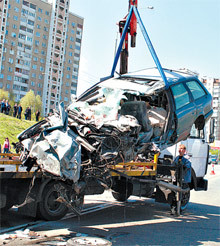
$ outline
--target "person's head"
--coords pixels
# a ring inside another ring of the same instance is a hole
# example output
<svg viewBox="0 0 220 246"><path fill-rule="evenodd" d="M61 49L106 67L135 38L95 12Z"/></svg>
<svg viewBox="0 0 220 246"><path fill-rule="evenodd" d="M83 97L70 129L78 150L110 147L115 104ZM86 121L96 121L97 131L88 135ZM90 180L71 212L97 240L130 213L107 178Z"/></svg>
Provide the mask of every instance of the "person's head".
<svg viewBox="0 0 220 246"><path fill-rule="evenodd" d="M186 153L186 146L184 144L180 144L179 147L179 155L182 156Z"/></svg>
<svg viewBox="0 0 220 246"><path fill-rule="evenodd" d="M7 141L8 143L9 140L6 136L5 141Z"/></svg>

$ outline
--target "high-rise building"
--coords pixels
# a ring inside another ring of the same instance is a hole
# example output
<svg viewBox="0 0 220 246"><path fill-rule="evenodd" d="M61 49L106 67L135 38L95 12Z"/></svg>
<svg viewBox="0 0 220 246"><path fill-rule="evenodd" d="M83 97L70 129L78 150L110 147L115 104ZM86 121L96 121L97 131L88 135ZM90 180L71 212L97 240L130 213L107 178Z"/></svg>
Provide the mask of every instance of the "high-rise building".
<svg viewBox="0 0 220 246"><path fill-rule="evenodd" d="M202 77L201 80L204 84L208 90L212 95L213 99L213 113L212 118L216 119L215 120L215 138L216 140L220 140L220 79L218 78L212 78Z"/></svg>
<svg viewBox="0 0 220 246"><path fill-rule="evenodd" d="M41 96L43 104L43 112L45 116L54 109L58 107L60 101L64 101L65 105L69 103L71 99L71 94L76 94L80 56L83 27L83 18L69 11L70 0L33 0L29 1L25 0L0 0L0 73L0 88L13 92L16 97L16 101L19 101L29 90L33 90L35 94Z"/></svg>

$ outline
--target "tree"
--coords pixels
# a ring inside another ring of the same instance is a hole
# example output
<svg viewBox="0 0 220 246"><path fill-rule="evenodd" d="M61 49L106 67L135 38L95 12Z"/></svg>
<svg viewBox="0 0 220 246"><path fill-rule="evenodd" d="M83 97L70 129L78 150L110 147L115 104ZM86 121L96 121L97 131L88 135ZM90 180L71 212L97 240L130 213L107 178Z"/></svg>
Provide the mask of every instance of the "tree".
<svg viewBox="0 0 220 246"><path fill-rule="evenodd" d="M5 89L0 89L0 100L4 100L2 99L8 100L9 99L9 95L8 91L3 90Z"/></svg>
<svg viewBox="0 0 220 246"><path fill-rule="evenodd" d="M23 109L23 113L27 107L31 107L32 111L32 119L33 117L34 116L36 111L39 110L41 113L42 108L42 104L41 97L39 95L35 96L33 91L31 90L21 99L20 103Z"/></svg>

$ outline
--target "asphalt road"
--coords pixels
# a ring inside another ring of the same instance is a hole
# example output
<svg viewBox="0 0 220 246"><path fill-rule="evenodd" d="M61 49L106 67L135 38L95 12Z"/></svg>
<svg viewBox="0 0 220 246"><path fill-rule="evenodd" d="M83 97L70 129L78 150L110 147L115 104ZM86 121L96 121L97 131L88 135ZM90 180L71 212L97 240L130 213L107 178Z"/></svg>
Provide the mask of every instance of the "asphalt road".
<svg viewBox="0 0 220 246"><path fill-rule="evenodd" d="M46 245L66 245L66 241L77 236L83 237L95 237L108 240L113 245L147 245L151 246L176 245L182 246L197 245L209 245L211 246L220 245L220 180L220 165L215 165L215 175L210 175L211 169L210 165L207 177L209 181L209 187L208 191L191 192L191 201L188 207L181 216L177 217L171 215L167 204L155 203L153 199L149 199L132 197L125 203L117 203L103 210L98 211L78 217L72 217L62 220L54 222L43 222L29 228L38 235L35 239L23 239L19 238L5 241L8 245L19 245L27 243L27 245L39 245L39 236L45 236ZM101 196L87 196L86 203L94 204L99 204L103 203L107 200L109 204L115 203L109 191Z"/></svg>

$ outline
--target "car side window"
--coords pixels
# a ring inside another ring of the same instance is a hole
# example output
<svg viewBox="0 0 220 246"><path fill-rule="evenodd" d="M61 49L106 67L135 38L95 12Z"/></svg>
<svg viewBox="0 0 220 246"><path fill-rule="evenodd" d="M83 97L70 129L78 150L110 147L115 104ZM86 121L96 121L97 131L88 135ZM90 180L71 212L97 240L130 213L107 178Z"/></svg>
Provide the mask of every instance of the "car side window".
<svg viewBox="0 0 220 246"><path fill-rule="evenodd" d="M184 86L183 84L178 84L172 87L171 88L174 98L176 107L176 111L177 110L186 105L190 103L190 98L188 92Z"/></svg>
<svg viewBox="0 0 220 246"><path fill-rule="evenodd" d="M206 94L202 87L195 81L191 81L186 83L192 94L194 99L196 100L197 99L205 95Z"/></svg>

